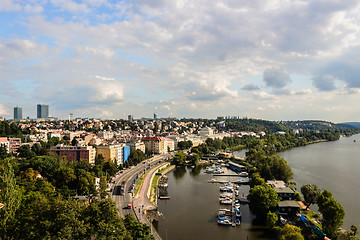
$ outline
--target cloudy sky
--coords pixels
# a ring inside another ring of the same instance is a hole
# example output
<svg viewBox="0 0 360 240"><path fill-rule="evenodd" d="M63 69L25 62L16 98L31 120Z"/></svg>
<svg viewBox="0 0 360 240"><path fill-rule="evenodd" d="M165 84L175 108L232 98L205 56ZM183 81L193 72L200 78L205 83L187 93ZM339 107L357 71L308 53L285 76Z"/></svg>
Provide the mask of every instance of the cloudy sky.
<svg viewBox="0 0 360 240"><path fill-rule="evenodd" d="M322 119L336 122L349 121L360 121L360 5L358 0L267 0L215 0L124 0L0 0L0 117L13 118L13 106L23 107L23 116L35 117L37 103L49 104L51 116L66 118L70 112L76 117L97 117L105 119L125 118L131 113L135 118L150 117L155 113L159 116L214 118L218 116L235 116L279 120Z"/></svg>

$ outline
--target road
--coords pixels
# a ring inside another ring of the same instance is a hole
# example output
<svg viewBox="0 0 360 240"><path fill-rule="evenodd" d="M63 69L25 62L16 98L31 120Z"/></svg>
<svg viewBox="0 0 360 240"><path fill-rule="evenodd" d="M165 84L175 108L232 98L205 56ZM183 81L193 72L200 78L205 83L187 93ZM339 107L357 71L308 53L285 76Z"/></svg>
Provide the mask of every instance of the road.
<svg viewBox="0 0 360 240"><path fill-rule="evenodd" d="M143 173L149 166L153 166L156 162L163 161L169 157L166 155L157 155L152 158L144 161L146 163L139 163L138 165L128 169L124 170L115 177L115 182L111 184L110 189L111 187L111 192L110 196L116 204L120 217L124 217L127 214L131 214L136 217L138 217L134 214L134 210L138 210L138 205L133 206L133 191L129 192L129 191L133 184L136 177ZM120 187L123 181L125 185L124 191L125 195L120 195ZM128 204L131 204L132 208L131 209L127 209ZM149 182L147 180L146 184L147 186ZM141 206L146 204L142 204Z"/></svg>

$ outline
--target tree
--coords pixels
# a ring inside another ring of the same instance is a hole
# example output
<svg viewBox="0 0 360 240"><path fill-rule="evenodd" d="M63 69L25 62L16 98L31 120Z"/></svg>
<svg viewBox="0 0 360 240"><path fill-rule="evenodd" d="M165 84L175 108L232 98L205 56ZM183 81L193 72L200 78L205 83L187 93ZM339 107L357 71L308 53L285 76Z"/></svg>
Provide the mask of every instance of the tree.
<svg viewBox="0 0 360 240"><path fill-rule="evenodd" d="M6 147L1 144L0 145L0 159L5 158L7 155L7 151Z"/></svg>
<svg viewBox="0 0 360 240"><path fill-rule="evenodd" d="M190 160L193 165L198 165L200 158L201 157L197 154L196 153L192 153L190 156Z"/></svg>
<svg viewBox="0 0 360 240"><path fill-rule="evenodd" d="M77 138L73 138L72 142L71 140L71 145L74 146L76 146L78 143L79 142L75 139Z"/></svg>
<svg viewBox="0 0 360 240"><path fill-rule="evenodd" d="M298 227L293 225L287 224L282 228L282 229L280 232L280 240L304 240L304 238L301 233L301 229Z"/></svg>
<svg viewBox="0 0 360 240"><path fill-rule="evenodd" d="M184 165L186 159L186 155L182 152L177 152L173 158L172 160L175 165L177 166Z"/></svg>
<svg viewBox="0 0 360 240"><path fill-rule="evenodd" d="M273 213L269 211L267 214L266 219L266 225L271 229L275 229L277 225L277 223L279 219L277 214L275 213Z"/></svg>
<svg viewBox="0 0 360 240"><path fill-rule="evenodd" d="M106 190L107 186L106 176L101 176L100 179L100 185L99 190L100 198L102 199L106 198L108 194L107 194Z"/></svg>
<svg viewBox="0 0 360 240"><path fill-rule="evenodd" d="M13 160L9 158L5 158L0 160L0 203L4 203L4 207L0 209L0 229L2 229L0 232L0 239L4 239L11 238L12 234L11 227L11 223L15 218L17 209L19 208L22 194L20 190L16 184L15 174L13 168Z"/></svg>
<svg viewBox="0 0 360 240"><path fill-rule="evenodd" d="M343 225L343 220L345 216L345 212L343 208L340 203L335 200L332 196L331 192L325 189L318 198L317 200L317 204L319 208L319 212L321 213L323 218L322 221L323 230L328 234L330 238L335 238L337 234L338 228Z"/></svg>
<svg viewBox="0 0 360 240"><path fill-rule="evenodd" d="M249 206L251 210L256 216L261 218L265 218L269 210L276 207L280 200L279 199L278 195L274 189L269 185L268 184L265 184L261 185L256 185L255 187L251 188L247 197L250 202L249 201Z"/></svg>
<svg viewBox="0 0 360 240"><path fill-rule="evenodd" d="M133 216L129 214L128 213L125 217L124 222L125 228L130 232L133 239L139 239L150 240L155 239L153 235L151 235L151 230L149 226L140 222L137 222Z"/></svg>
<svg viewBox="0 0 360 240"><path fill-rule="evenodd" d="M30 145L23 145L19 147L18 151L19 155L18 156L23 158L30 159L36 156L36 154L32 151L31 150L29 146Z"/></svg>
<svg viewBox="0 0 360 240"><path fill-rule="evenodd" d="M265 184L265 180L262 178L261 177L259 173L258 172L254 172L256 173L251 174L250 183L250 187L252 188L257 185L263 185Z"/></svg>
<svg viewBox="0 0 360 240"><path fill-rule="evenodd" d="M311 206L309 205L316 203L319 196L320 196L321 192L320 188L317 185L313 184L304 184L301 188L301 193L303 194L306 206L307 206L307 208Z"/></svg>
<svg viewBox="0 0 360 240"><path fill-rule="evenodd" d="M124 239L126 235L126 239L130 239L126 230L117 212L116 204L110 199L105 199L98 201L93 201L90 205L86 207L82 213L82 217L84 224L89 226L87 233L86 232L87 238L85 239Z"/></svg>

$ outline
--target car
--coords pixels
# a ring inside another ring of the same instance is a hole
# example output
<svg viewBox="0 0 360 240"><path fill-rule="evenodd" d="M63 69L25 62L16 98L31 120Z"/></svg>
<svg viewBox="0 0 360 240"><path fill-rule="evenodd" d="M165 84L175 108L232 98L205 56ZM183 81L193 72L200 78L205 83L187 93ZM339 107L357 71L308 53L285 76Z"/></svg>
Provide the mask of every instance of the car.
<svg viewBox="0 0 360 240"><path fill-rule="evenodd" d="M128 204L127 207L129 209L133 208L132 207L131 204Z"/></svg>

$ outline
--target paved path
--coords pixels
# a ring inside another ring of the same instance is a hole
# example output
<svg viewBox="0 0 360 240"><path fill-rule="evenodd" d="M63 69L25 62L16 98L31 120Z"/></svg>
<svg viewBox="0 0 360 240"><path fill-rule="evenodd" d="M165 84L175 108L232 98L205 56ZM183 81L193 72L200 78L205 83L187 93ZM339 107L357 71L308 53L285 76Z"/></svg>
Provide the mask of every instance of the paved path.
<svg viewBox="0 0 360 240"><path fill-rule="evenodd" d="M156 207L153 203L152 204L148 198L150 189L151 191L152 177L158 169L163 167L169 163L161 163L154 168L149 171L145 178L140 190L138 194L133 200L134 210L136 213L139 221L144 223L149 224L144 214L144 210L152 210L157 209L157 205Z"/></svg>

